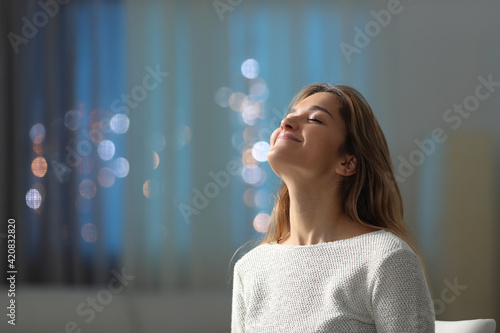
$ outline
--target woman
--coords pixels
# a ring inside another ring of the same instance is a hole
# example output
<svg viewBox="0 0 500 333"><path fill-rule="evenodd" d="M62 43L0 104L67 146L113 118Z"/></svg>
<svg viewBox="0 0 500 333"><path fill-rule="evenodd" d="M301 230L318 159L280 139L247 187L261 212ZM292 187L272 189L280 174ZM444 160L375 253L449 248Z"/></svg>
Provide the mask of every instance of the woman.
<svg viewBox="0 0 500 333"><path fill-rule="evenodd" d="M273 170L282 180L273 210L270 225L262 243L242 257L236 264L234 269L232 315L232 332L302 332L393 332L398 333L421 332L434 332L435 313L422 261L411 241L403 219L403 203L395 178L385 137L367 102L357 90L348 86L334 86L323 84L312 84L301 90L291 103L292 108L271 136L268 160Z"/></svg>

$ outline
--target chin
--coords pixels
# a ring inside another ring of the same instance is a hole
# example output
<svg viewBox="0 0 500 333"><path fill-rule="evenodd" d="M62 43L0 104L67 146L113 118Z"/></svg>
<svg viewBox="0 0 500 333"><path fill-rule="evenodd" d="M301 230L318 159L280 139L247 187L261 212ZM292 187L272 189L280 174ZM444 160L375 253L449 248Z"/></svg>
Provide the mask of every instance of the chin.
<svg viewBox="0 0 500 333"><path fill-rule="evenodd" d="M286 152L277 150L270 150L267 155L267 160L272 169L278 177L282 178L280 170L288 169L292 166L297 164L296 158L291 156L290 152Z"/></svg>
<svg viewBox="0 0 500 333"><path fill-rule="evenodd" d="M279 156L280 154L274 151L270 150L267 155L267 160L272 169L277 176L281 178L279 173L280 165L282 165L282 156Z"/></svg>

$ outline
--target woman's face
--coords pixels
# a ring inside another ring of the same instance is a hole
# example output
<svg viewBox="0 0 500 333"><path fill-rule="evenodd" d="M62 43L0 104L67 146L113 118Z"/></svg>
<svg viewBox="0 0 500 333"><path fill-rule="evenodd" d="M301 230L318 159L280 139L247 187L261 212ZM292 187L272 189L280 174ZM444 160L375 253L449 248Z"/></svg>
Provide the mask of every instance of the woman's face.
<svg viewBox="0 0 500 333"><path fill-rule="evenodd" d="M346 131L344 122L339 113L340 102L334 94L326 92L320 92L306 98L294 106L282 121L281 126L272 133L270 141L270 149L267 156L270 164L275 173L281 178L288 176L292 177L315 178L329 174L334 176L336 170L346 158L340 154L339 149L344 140Z"/></svg>

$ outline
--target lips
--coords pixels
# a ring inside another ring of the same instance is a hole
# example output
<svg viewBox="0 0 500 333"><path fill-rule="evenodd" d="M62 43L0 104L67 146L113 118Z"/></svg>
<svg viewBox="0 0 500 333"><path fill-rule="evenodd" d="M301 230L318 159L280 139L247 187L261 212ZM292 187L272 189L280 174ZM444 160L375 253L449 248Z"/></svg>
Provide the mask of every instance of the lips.
<svg viewBox="0 0 500 333"><path fill-rule="evenodd" d="M288 133L282 133L277 137L277 141L279 139L288 139L293 140L297 142L301 142L302 141L298 139L294 136Z"/></svg>

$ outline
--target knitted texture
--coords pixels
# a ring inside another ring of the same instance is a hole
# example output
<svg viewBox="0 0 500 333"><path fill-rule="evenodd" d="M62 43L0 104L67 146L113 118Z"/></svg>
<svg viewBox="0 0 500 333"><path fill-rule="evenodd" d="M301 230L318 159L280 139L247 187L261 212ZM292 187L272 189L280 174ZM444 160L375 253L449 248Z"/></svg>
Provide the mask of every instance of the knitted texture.
<svg viewBox="0 0 500 333"><path fill-rule="evenodd" d="M425 333L435 331L435 312L421 263L419 259L406 242L391 232L380 230L347 239L310 245L282 245L275 242L257 246L237 261L234 268L231 333L254 333L364 332Z"/></svg>

